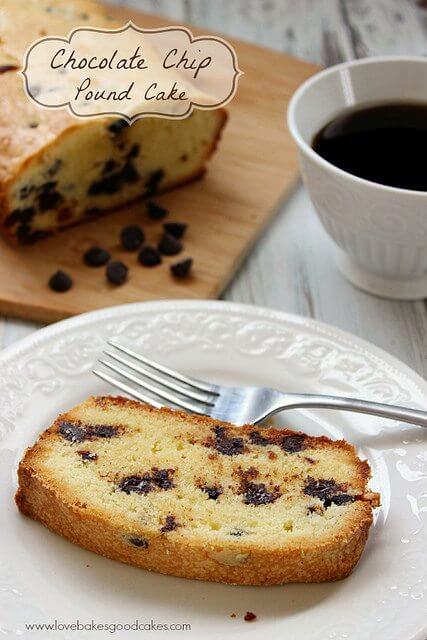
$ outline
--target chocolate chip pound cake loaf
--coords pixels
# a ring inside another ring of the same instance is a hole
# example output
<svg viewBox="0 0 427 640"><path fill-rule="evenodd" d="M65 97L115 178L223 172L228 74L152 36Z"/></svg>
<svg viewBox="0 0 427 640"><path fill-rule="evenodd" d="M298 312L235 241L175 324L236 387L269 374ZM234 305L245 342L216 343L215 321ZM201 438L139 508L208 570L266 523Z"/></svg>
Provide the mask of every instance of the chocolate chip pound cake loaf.
<svg viewBox="0 0 427 640"><path fill-rule="evenodd" d="M148 196L184 183L202 175L206 162L216 145L226 118L224 109L209 111L196 109L191 116L181 120L147 117L128 125L125 120L110 117L91 119L74 118L66 109L44 109L31 102L24 92L23 81L19 74L26 48L38 38L48 35L66 36L75 27L88 25L105 28L121 26L114 22L100 6L88 0L30 0L20 4L14 0L0 0L0 24L1 28L0 57L1 96L0 105L0 230L23 244L30 244L51 234L142 196Z"/></svg>
<svg viewBox="0 0 427 640"><path fill-rule="evenodd" d="M372 521L372 508L379 506L379 496L366 488L370 473L368 463L358 459L352 446L345 442L272 428L236 427L204 417L192 416L166 409L159 409L120 397L93 397L59 417L26 453L19 467L19 486L16 501L20 510L71 541L99 554L146 569L182 577L245 585L264 585L291 582L317 582L341 579L350 573L362 553Z"/></svg>

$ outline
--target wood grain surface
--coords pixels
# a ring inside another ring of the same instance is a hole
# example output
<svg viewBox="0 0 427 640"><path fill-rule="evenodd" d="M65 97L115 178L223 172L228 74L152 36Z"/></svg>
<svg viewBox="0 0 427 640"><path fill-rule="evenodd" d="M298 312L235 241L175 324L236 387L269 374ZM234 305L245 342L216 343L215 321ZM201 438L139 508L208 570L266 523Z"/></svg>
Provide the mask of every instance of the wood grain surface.
<svg viewBox="0 0 427 640"><path fill-rule="evenodd" d="M334 245L321 226L306 192L299 185L284 204L223 295L225 299L267 306L323 320L367 339L401 359L423 376L427 376L427 306L425 301L405 302L382 300L359 291L346 282L336 270L334 259ZM361 56L395 54L427 55L427 4L424 0L135 0L115 0L120 4L169 17L169 24L179 21L195 24L205 32L217 31L296 56L320 65L328 65ZM6 346L36 330L40 324L9 319L0 321L0 345Z"/></svg>

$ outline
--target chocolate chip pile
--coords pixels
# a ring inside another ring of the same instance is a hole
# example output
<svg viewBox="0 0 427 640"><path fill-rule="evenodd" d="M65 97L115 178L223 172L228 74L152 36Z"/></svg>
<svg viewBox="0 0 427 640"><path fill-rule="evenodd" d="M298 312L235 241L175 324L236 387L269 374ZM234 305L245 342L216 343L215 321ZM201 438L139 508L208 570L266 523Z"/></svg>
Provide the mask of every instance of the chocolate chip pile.
<svg viewBox="0 0 427 640"><path fill-rule="evenodd" d="M146 238L144 230L140 225L136 224L127 225L120 230L120 248L130 253L136 251L138 264L150 268L160 265L163 261L163 257L175 256L182 252L184 248L182 240L187 230L187 224L177 221L163 222L163 232L156 246L146 243ZM97 246L91 246L83 255L83 261L86 266L93 268L105 267L106 280L112 285L119 286L125 283L129 276L129 268L122 260L113 260L110 251L103 247ZM48 286L52 291L64 293L73 287L73 278L67 273L59 269L48 279ZM189 257L173 263L168 267L173 278L184 279L190 275L193 264L193 259ZM147 213L152 220L163 221L169 214L169 210L153 201L148 201L147 206Z"/></svg>

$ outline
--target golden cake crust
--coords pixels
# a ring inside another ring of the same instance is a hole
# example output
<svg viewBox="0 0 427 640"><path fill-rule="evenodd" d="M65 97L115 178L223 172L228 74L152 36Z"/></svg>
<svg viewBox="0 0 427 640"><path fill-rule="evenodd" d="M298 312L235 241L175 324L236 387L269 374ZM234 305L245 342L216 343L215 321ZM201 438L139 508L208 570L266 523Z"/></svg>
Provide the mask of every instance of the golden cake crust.
<svg viewBox="0 0 427 640"><path fill-rule="evenodd" d="M339 451L351 457L354 465L352 485L357 493L357 500L352 503L345 518L345 526L325 537L288 540L250 542L243 537L216 540L202 535L189 535L184 526L165 532L148 530L144 524L129 520L76 497L64 477L63 481L53 478L45 467L51 446L58 438L59 424L84 414L85 409L105 411L131 412L166 421L171 419L191 426L190 433L205 433L215 427L225 428L228 434L240 433L244 438L253 432L253 426L236 427L200 416L190 416L166 408L158 410L124 398L102 397L92 398L73 410L60 416L50 428L42 434L36 444L27 450L18 470L19 486L15 501L22 513L37 520L72 542L104 556L153 571L189 578L244 585L265 585L289 582L317 582L337 580L345 577L352 571L364 548L372 521L372 508L379 505L379 496L366 488L370 474L369 465L355 456L354 448L344 441L333 442L324 437L314 438L304 435L307 449L332 452ZM288 430L264 429L262 434L272 438L296 434ZM140 541L140 546L129 545L129 539ZM262 516L259 510L269 508L265 506L251 508Z"/></svg>

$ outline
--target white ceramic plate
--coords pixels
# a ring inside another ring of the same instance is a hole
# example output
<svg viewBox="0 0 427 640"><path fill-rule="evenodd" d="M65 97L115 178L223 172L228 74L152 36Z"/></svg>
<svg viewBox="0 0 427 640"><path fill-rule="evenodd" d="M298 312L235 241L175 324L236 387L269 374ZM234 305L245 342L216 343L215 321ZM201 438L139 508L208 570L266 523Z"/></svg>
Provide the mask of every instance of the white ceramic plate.
<svg viewBox="0 0 427 640"><path fill-rule="evenodd" d="M26 638L198 638L260 638L295 640L417 640L426 639L427 561L427 460L424 430L378 419L328 411L292 412L281 415L277 422L335 438L344 436L358 447L360 455L368 458L373 471L372 486L381 492L382 503L365 552L355 572L345 581L329 584L268 587L236 587L192 581L154 574L108 560L78 548L18 513L12 500L16 485L16 465L25 449L57 414L93 394L113 391L90 372L108 337L116 336L152 357L180 370L217 382L268 385L284 390L347 394L394 403L405 403L426 408L427 384L404 365L373 346L329 326L271 310L219 302L174 301L126 305L76 317L42 330L0 354L0 490L1 494L0 563L0 632ZM60 627L78 621L82 624L134 624L192 625L189 631L122 631L120 627L84 632ZM26 631L25 623L56 623L60 631ZM257 613L256 622L243 622L247 610Z"/></svg>

